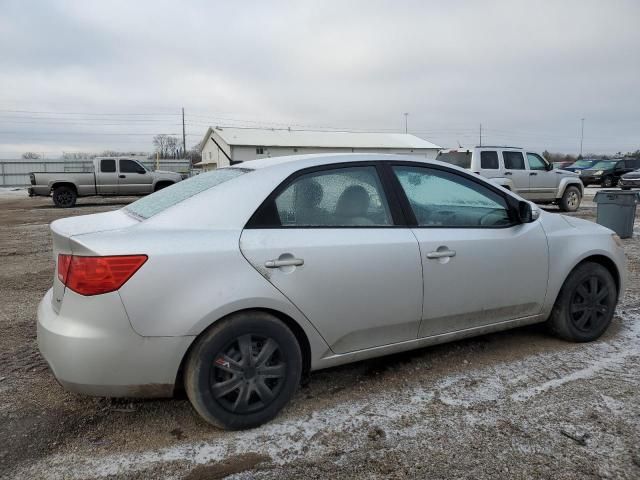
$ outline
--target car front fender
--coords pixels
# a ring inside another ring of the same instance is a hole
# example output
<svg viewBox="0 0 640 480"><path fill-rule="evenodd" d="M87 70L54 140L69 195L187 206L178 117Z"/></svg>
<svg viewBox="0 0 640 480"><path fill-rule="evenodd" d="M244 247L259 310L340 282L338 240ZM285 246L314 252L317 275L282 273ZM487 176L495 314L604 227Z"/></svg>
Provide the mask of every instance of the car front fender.
<svg viewBox="0 0 640 480"><path fill-rule="evenodd" d="M583 195L584 193L584 186L580 178L571 176L573 177L565 177L560 179L556 196L558 198L562 198L568 186L575 186L580 189L580 194Z"/></svg>

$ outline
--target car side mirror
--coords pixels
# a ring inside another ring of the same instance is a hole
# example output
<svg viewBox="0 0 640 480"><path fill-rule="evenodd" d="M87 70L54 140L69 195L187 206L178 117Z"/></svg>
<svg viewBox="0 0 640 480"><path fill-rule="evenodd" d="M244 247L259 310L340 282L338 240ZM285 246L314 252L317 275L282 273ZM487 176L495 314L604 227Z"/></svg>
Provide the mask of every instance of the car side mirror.
<svg viewBox="0 0 640 480"><path fill-rule="evenodd" d="M549 171L553 170L554 168L554 167L553 163L550 163L546 164L546 170Z"/></svg>
<svg viewBox="0 0 640 480"><path fill-rule="evenodd" d="M540 213L539 210L535 211L532 207L531 203L527 201L518 201L518 213L519 219L521 223L530 223L534 221L538 218Z"/></svg>
<svg viewBox="0 0 640 480"><path fill-rule="evenodd" d="M144 174L147 172L144 170L138 170L137 173L140 174Z"/></svg>

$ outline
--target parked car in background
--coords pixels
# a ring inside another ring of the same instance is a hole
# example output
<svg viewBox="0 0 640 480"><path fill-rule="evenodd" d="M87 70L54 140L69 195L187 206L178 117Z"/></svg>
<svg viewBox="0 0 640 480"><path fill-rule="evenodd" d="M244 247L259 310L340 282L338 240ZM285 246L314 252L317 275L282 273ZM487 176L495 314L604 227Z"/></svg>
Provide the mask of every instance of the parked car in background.
<svg viewBox="0 0 640 480"><path fill-rule="evenodd" d="M138 161L127 158L106 158L98 157L93 160L93 172L34 172L30 173L31 186L27 189L30 196L47 196L52 195L54 204L58 207L65 208L74 206L78 197L90 196L127 195L135 196L140 195L145 195L169 186L182 180L182 175L176 172L162 171L150 171Z"/></svg>
<svg viewBox="0 0 640 480"><path fill-rule="evenodd" d="M640 188L640 169L625 174L621 176L619 181L619 185L622 190L629 190L632 188Z"/></svg>
<svg viewBox="0 0 640 480"><path fill-rule="evenodd" d="M38 310L38 344L59 382L69 390L101 396L170 396L183 385L194 408L210 423L229 429L250 428L272 419L292 397L301 379L310 371L543 321L556 336L581 343L598 338L608 328L626 279L623 247L614 232L589 221L548 213L482 177L441 162L412 160L404 155L328 154L261 159L204 173L139 200L120 210L57 220L51 225L56 275Z"/></svg>
<svg viewBox="0 0 640 480"><path fill-rule="evenodd" d="M559 161L557 162L553 162L553 165L554 169L564 169L569 166L576 162L570 161Z"/></svg>
<svg viewBox="0 0 640 480"><path fill-rule="evenodd" d="M606 188L615 187L618 183L621 176L640 168L640 159L617 159L612 160L603 160L596 163L592 166L579 172L581 180L585 186L596 184Z"/></svg>
<svg viewBox="0 0 640 480"><path fill-rule="evenodd" d="M452 164L469 170L491 180L491 181L517 193L524 198L543 204L555 203L564 211L574 211L578 209L583 195L583 184L575 173L556 169L539 154L516 147L500 147L484 146L467 149L461 148L441 150L437 157L437 160Z"/></svg>
<svg viewBox="0 0 640 480"><path fill-rule="evenodd" d="M601 160L591 159L582 159L578 160L562 169L575 172L589 168Z"/></svg>

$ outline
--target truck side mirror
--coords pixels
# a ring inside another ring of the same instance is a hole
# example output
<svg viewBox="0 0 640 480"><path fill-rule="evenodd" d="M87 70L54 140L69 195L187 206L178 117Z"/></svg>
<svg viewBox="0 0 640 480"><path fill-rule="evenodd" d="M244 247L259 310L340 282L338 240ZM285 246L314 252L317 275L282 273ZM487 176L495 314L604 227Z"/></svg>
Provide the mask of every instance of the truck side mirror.
<svg viewBox="0 0 640 480"><path fill-rule="evenodd" d="M554 168L554 167L553 163L547 163L546 166L546 170L549 171L553 170Z"/></svg>

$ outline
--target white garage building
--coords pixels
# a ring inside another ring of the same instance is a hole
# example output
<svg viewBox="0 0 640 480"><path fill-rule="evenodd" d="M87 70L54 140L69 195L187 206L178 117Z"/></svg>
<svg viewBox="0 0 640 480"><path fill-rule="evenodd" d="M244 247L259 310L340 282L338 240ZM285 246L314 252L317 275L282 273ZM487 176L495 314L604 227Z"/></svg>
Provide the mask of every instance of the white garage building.
<svg viewBox="0 0 640 480"><path fill-rule="evenodd" d="M248 161L262 158L301 154L340 152L359 152L392 153L419 156L429 159L434 159L441 147L410 134L386 133L362 133L331 131L317 131L282 129L264 129L233 127L209 127L201 145L202 161L196 164L206 170L227 166L234 163Z"/></svg>

